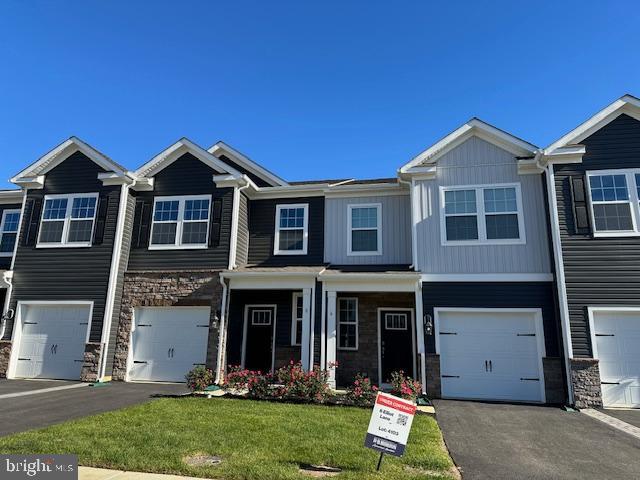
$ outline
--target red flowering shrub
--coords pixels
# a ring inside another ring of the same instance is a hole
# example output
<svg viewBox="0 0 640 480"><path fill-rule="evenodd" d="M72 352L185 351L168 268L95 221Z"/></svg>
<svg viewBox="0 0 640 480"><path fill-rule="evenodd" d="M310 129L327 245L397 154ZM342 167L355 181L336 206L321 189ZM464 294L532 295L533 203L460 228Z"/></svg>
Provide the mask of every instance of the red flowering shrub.
<svg viewBox="0 0 640 480"><path fill-rule="evenodd" d="M311 371L304 371L301 362L295 363L292 360L289 364L277 370L274 375L274 382L280 385L277 389L277 396L284 398L301 398L320 402L324 401L329 394L329 387L327 383L329 372L316 367Z"/></svg>
<svg viewBox="0 0 640 480"><path fill-rule="evenodd" d="M235 390L242 390L246 388L249 380L252 376L260 375L260 372L255 371L251 371L243 368L239 366L229 366L227 374L225 379L224 386L225 388Z"/></svg>
<svg viewBox="0 0 640 480"><path fill-rule="evenodd" d="M403 371L400 371L391 373L391 381L392 391L391 393L402 398L407 399L415 402L417 398L421 393L422 389L420 382L405 375Z"/></svg>
<svg viewBox="0 0 640 480"><path fill-rule="evenodd" d="M374 402L378 391L378 387L372 384L370 379L359 373L355 377L353 384L348 388L347 395L347 399L356 404L363 405L368 405Z"/></svg>
<svg viewBox="0 0 640 480"><path fill-rule="evenodd" d="M247 395L252 398L266 398L274 396L274 391L272 387L273 378L272 374L261 375L260 372L250 372L254 374L248 377L246 387L248 391Z"/></svg>
<svg viewBox="0 0 640 480"><path fill-rule="evenodd" d="M185 375L187 387L192 391L203 391L205 388L214 383L214 374L212 370L207 368L203 366L197 366Z"/></svg>

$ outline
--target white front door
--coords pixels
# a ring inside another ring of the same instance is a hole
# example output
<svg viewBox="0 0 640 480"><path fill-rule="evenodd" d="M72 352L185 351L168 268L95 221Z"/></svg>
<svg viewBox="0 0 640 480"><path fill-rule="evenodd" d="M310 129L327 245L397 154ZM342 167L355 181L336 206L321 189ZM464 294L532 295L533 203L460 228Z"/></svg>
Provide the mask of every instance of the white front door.
<svg viewBox="0 0 640 480"><path fill-rule="evenodd" d="M544 402L544 381L542 369L542 353L543 345L541 315L538 311L522 311L498 309L469 311L468 310L437 310L438 336L441 376L441 392L443 398L459 398L493 400Z"/></svg>
<svg viewBox="0 0 640 480"><path fill-rule="evenodd" d="M603 401L604 406L640 408L640 311L633 312L613 311L595 311L593 315L593 334L595 338L594 357L599 359L599 364Z"/></svg>
<svg viewBox="0 0 640 480"><path fill-rule="evenodd" d="M135 381L155 381L184 382L186 374L197 365L205 365L211 311L209 307L147 307L135 309L132 337L132 361L128 379Z"/></svg>
<svg viewBox="0 0 640 480"><path fill-rule="evenodd" d="M40 304L36 305L24 304L21 308L19 347L14 376L20 378L42 378L79 380L83 364L84 351L91 309L90 304L76 305Z"/></svg>

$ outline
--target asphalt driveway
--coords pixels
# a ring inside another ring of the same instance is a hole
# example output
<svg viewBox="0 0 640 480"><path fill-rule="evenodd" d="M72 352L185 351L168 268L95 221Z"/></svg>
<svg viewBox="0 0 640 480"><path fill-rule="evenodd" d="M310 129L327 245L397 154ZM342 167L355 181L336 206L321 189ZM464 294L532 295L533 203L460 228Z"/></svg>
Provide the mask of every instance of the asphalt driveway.
<svg viewBox="0 0 640 480"><path fill-rule="evenodd" d="M117 409L149 401L156 395L186 393L185 384L144 384L112 382L103 386L97 387L88 386L0 399L0 436L32 429L40 428L73 419ZM1 380L0 385L0 395L17 393L21 391L33 390L32 384L36 384L40 388L49 388L57 386L71 385L75 382L43 382L12 380Z"/></svg>
<svg viewBox="0 0 640 480"><path fill-rule="evenodd" d="M599 480L613 478L640 478L640 441L583 414L566 412L558 408L522 405L496 404L446 400L435 400L436 417L443 432L445 441L456 464L461 470L464 480L490 479L495 480L529 479L534 480L558 479Z"/></svg>
<svg viewBox="0 0 640 480"><path fill-rule="evenodd" d="M5 395L30 391L73 385L80 382L53 380L12 380L0 379L0 396Z"/></svg>
<svg viewBox="0 0 640 480"><path fill-rule="evenodd" d="M630 424L639 428L640 428L640 409L629 410L615 409L602 409L601 412Z"/></svg>

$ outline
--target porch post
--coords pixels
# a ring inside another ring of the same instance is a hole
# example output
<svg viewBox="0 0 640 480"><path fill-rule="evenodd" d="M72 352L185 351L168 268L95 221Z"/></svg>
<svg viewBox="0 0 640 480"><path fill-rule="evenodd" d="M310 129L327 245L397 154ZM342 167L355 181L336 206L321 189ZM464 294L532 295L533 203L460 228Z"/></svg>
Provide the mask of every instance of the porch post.
<svg viewBox="0 0 640 480"><path fill-rule="evenodd" d="M336 387L335 367L331 365L336 361L337 332L336 327L336 291L329 291L327 294L327 340L326 355L327 367L329 371L329 384L332 388Z"/></svg>
<svg viewBox="0 0 640 480"><path fill-rule="evenodd" d="M310 348L311 318L311 288L303 288L303 310L302 327L301 350L301 362L304 370L307 371L309 368Z"/></svg>
<svg viewBox="0 0 640 480"><path fill-rule="evenodd" d="M415 295L415 308L416 316L415 321L417 344L417 348L420 361L420 368L422 388L422 393L426 393L427 386L426 385L426 354L424 332L423 304L422 287L422 282L418 281L416 286Z"/></svg>

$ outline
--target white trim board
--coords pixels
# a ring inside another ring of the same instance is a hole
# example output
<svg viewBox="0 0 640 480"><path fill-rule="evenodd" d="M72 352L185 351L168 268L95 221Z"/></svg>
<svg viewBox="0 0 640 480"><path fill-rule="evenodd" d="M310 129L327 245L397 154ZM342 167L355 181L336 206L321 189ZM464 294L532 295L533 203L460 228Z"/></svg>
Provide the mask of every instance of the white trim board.
<svg viewBox="0 0 640 480"><path fill-rule="evenodd" d="M460 274L456 273L448 274L443 274L438 273L434 274L422 274L419 279L423 282L549 282L553 281L554 277L552 273L498 273L476 274Z"/></svg>
<svg viewBox="0 0 640 480"><path fill-rule="evenodd" d="M382 237L382 203L356 203L347 205L347 256L379 256L383 254ZM373 251L354 251L352 243L353 241L353 231L370 231L374 230L373 228L361 227L353 227L353 209L370 209L375 207L376 211L376 225L375 229L376 233L376 237L377 249Z"/></svg>
<svg viewBox="0 0 640 480"><path fill-rule="evenodd" d="M309 203L290 204L276 204L275 217L273 254L285 256L288 255L307 255L308 251L309 221ZM280 246L279 244L281 231L295 231L298 230L303 230L303 245L301 250L280 250ZM284 210L294 210L297 209L303 209L303 227L280 227L281 213Z"/></svg>

